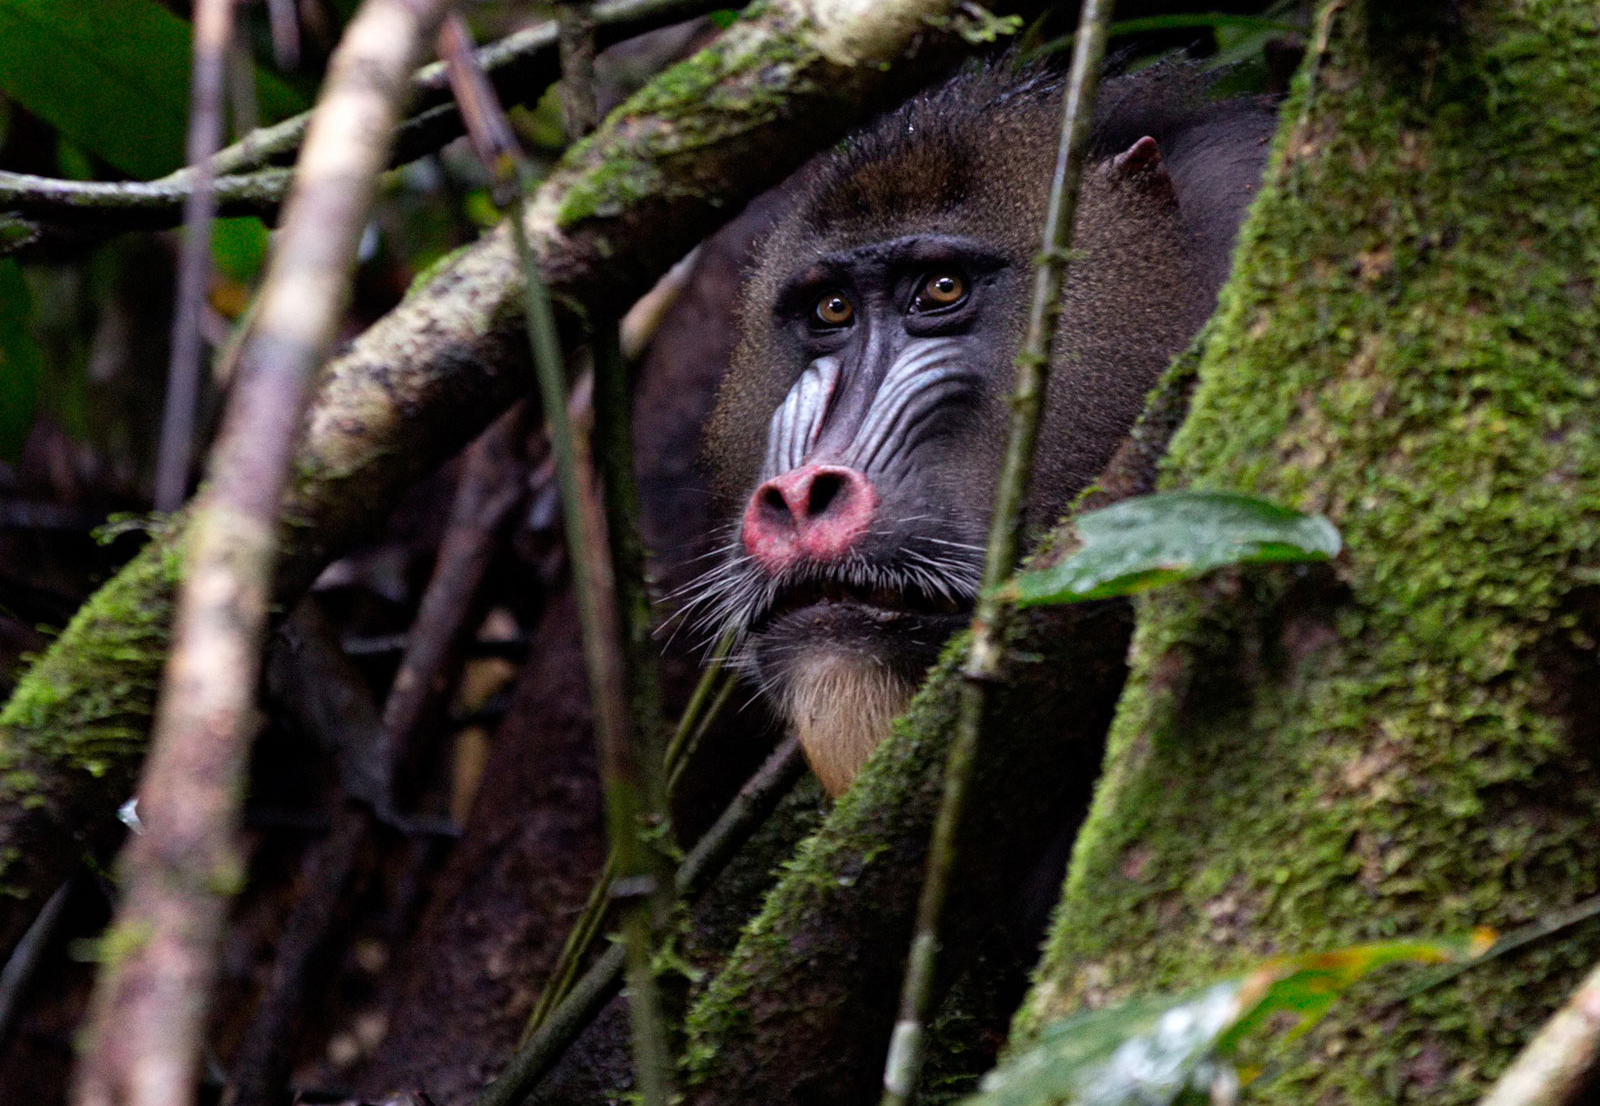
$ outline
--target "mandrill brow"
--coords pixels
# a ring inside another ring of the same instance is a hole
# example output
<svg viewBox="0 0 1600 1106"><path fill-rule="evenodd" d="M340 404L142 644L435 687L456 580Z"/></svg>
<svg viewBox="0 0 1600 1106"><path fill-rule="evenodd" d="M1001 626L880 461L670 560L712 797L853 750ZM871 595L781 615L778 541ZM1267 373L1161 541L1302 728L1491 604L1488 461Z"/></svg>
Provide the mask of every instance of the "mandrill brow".
<svg viewBox="0 0 1600 1106"><path fill-rule="evenodd" d="M738 305L739 341L706 432L707 456L718 487L737 507L724 550L695 585L687 609L715 634L733 633L736 660L797 733L813 769L834 795L847 788L946 640L968 617L981 577L983 549L1006 432L1013 359L1021 339L1059 128L1061 86L1055 74L995 67L965 75L913 99L801 170L794 202L759 247ZM1149 388L1214 308L1240 221L1261 176L1275 113L1265 100L1212 101L1203 74L1169 65L1104 84L1079 201L1028 511L1032 533L1052 523L1102 470L1138 416Z"/></svg>

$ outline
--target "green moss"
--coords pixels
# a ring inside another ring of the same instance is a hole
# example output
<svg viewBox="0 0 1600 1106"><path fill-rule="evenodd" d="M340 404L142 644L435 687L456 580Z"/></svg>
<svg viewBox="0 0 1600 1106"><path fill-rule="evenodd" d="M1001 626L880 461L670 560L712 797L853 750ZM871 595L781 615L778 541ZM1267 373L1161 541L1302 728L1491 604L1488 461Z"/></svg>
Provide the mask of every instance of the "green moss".
<svg viewBox="0 0 1600 1106"><path fill-rule="evenodd" d="M148 944L154 933L151 923L147 920L118 922L108 927L100 937L79 943L81 948L85 948L90 959L108 969L112 969Z"/></svg>
<svg viewBox="0 0 1600 1106"><path fill-rule="evenodd" d="M851 895L856 875L882 858L885 828L907 804L927 801L926 789L937 784L939 774L928 766L941 763L953 714L949 697L924 691L895 726L895 737L835 805L822 830L805 839L784 866L778 884L748 925L731 959L691 1009L687 1018L685 1068L691 1079L705 1074L729 1040L752 1030L752 993L766 982L771 966L795 961L795 935L806 919L822 914L831 899ZM952 642L928 684L934 687L954 676L965 651ZM794 993L794 1014L806 1018L816 1010L814 993ZM773 1016L768 1006L780 996L763 990L761 1017ZM835 996L841 1002L847 995L842 988Z"/></svg>
<svg viewBox="0 0 1600 1106"><path fill-rule="evenodd" d="M0 852L0 892L31 902L40 890L15 884L22 867L38 859L30 831L62 837L53 848L71 847L66 841L84 828L74 811L112 809L125 798L145 746L166 650L180 557L170 533L156 536L130 564L86 603L50 648L31 666L0 713L0 810L14 813L0 825L11 842L28 841L25 850ZM35 812L43 812L46 820L29 830L18 827ZM64 782L76 775L85 782Z"/></svg>
<svg viewBox="0 0 1600 1106"><path fill-rule="evenodd" d="M1341 10L1313 92L1303 80L1290 103L1268 187L1253 211L1204 358L1191 413L1167 461L1169 485L1239 489L1332 518L1347 545L1330 576L1237 571L1143 601L1129 689L1111 736L1105 779L1074 856L1056 929L1019 1034L1082 1003L1183 986L1237 970L1264 954L1487 924L1507 930L1600 889L1592 860L1600 786L1592 759L1562 720L1563 664L1595 671L1594 625L1580 625L1573 601L1600 565L1600 445L1594 400L1600 380L1600 234L1594 166L1600 163L1600 42L1591 5L1548 0L1482 12L1421 78L1364 57L1363 3ZM1406 1086L1439 1103L1470 1101L1571 984L1584 961L1581 931L1471 971L1447 987L1395 1006L1405 981L1378 981L1333 1018L1312 1051L1269 1055L1283 1074L1252 1092L1267 1101L1394 1102Z"/></svg>
<svg viewBox="0 0 1600 1106"><path fill-rule="evenodd" d="M610 123L569 151L557 171L570 178L556 219L564 230L586 219L610 217L641 200L695 194L720 203L719 171L705 164L704 149L770 122L789 107L794 97L817 87L816 68L827 63L808 42L805 26L786 27L773 18L762 33L726 33L701 52L661 73L624 103Z"/></svg>
<svg viewBox="0 0 1600 1106"><path fill-rule="evenodd" d="M0 796L16 794L10 789L38 784L24 767L38 758L53 762L64 758L93 773L110 749L129 741L143 741L168 640L172 598L179 572L179 556L170 540L157 538L79 610L62 634L24 676L0 713L0 792Z"/></svg>

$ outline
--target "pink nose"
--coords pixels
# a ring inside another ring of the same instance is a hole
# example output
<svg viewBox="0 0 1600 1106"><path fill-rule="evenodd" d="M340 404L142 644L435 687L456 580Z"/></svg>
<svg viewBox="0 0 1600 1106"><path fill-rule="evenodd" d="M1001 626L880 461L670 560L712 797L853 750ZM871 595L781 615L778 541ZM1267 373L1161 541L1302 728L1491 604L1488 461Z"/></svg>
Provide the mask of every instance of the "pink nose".
<svg viewBox="0 0 1600 1106"><path fill-rule="evenodd" d="M743 518L742 539L746 552L769 572L778 572L802 560L828 561L843 558L868 529L878 504L878 492L862 473L847 467L808 464L762 483L752 495Z"/></svg>

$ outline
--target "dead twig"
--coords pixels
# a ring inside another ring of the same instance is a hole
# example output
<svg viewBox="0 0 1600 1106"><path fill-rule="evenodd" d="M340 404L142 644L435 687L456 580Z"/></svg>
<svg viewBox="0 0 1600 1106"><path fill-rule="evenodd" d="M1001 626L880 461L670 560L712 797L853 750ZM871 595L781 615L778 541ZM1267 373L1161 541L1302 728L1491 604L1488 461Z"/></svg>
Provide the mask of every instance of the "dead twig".
<svg viewBox="0 0 1600 1106"><path fill-rule="evenodd" d="M474 602L493 554L495 541L511 512L527 491L527 468L520 453L526 422L526 405L519 404L502 416L469 447L449 521L384 707L383 726L391 769L390 792L392 798L393 780L404 775L417 758L413 747L418 733L452 682L451 670L475 608Z"/></svg>
<svg viewBox="0 0 1600 1106"><path fill-rule="evenodd" d="M602 1007L616 994L622 979L625 956L622 946L613 946L574 984L566 999L558 1004L544 1023L518 1050L506 1068L478 1099L477 1106L513 1106L525 1097ZM678 897L690 901L704 891L756 829L765 821L805 770L805 761L796 740L791 738L778 748L740 791L679 867L674 882Z"/></svg>
<svg viewBox="0 0 1600 1106"><path fill-rule="evenodd" d="M156 473L154 507L160 511L175 511L186 497L204 348L199 319L211 273L210 242L217 201L212 191L212 160L223 134L223 95L227 63L232 51L233 25L232 0L198 0L194 10L192 85L186 161L193 171L193 187L184 203L185 232L180 257L177 293L171 333L171 350Z"/></svg>
<svg viewBox="0 0 1600 1106"><path fill-rule="evenodd" d="M1593 968L1559 1011L1537 1032L1493 1086L1478 1106L1562 1106L1580 1101L1581 1093L1592 1086L1600 1060L1600 965Z"/></svg>
<svg viewBox="0 0 1600 1106"><path fill-rule="evenodd" d="M996 591L1016 565L1022 530L1022 510L1028 490L1082 170L1087 151L1095 97L1114 0L1086 0L1082 6L1064 102L1062 126L1026 335L1018 357L1009 436L990 529L982 590L977 601L955 735L948 755L942 799L929 847L928 862L901 997L900 1010L884 1066L882 1106L904 1106L914 1100L924 1054L925 1025L932 1007L939 932L990 688L1002 675L1007 611Z"/></svg>
<svg viewBox="0 0 1600 1106"><path fill-rule="evenodd" d="M338 47L300 159L280 241L269 266L254 330L243 348L239 377L211 460L209 489L195 509L187 550L187 575L179 591L173 643L140 794L144 830L124 851L125 893L106 943L120 954L107 962L97 982L90 1020L90 1049L80 1065L74 1099L80 1106L186 1106L194 1101L203 1027L230 892L239 884L241 863L235 839L263 632L276 557L278 515L311 375L331 344L344 307L358 242L410 73L447 8L446 0L365 0Z"/></svg>

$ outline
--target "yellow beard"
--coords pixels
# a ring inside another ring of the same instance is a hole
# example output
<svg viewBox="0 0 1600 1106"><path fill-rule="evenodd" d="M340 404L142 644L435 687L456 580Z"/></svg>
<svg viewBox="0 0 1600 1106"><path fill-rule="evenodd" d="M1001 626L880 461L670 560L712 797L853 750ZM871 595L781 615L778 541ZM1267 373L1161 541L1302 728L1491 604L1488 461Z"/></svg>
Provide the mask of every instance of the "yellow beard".
<svg viewBox="0 0 1600 1106"><path fill-rule="evenodd" d="M914 689L873 658L825 649L811 651L792 669L782 704L814 773L831 796L837 796L847 789L874 748L889 734L892 720L904 711Z"/></svg>

